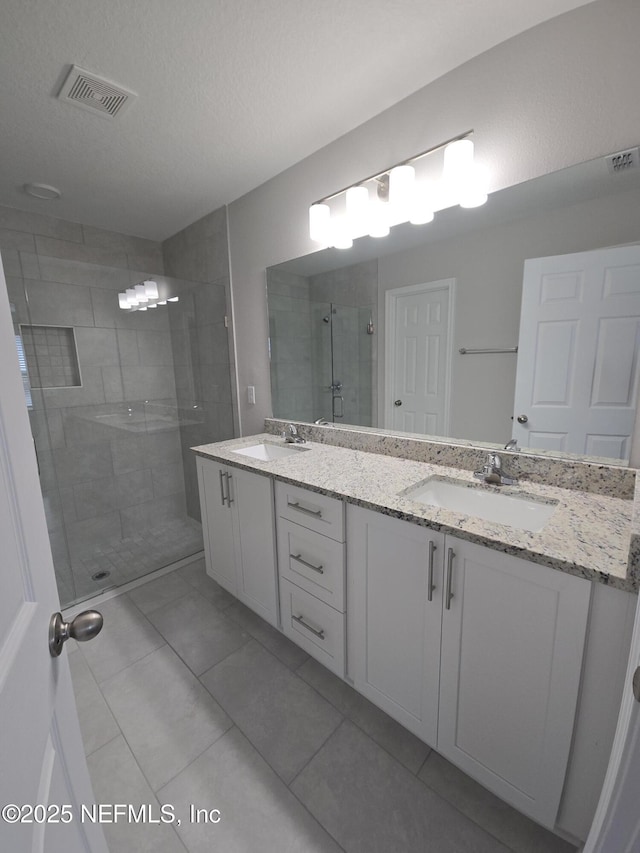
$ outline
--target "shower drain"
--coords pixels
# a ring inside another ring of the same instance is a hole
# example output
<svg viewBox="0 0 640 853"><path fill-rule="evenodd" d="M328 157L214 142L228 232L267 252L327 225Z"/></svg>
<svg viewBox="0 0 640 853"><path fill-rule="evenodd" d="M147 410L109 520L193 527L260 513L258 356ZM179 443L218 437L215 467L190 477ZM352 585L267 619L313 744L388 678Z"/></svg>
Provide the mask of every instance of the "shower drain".
<svg viewBox="0 0 640 853"><path fill-rule="evenodd" d="M100 581L110 576L110 571L104 570L97 572L91 576L94 581Z"/></svg>

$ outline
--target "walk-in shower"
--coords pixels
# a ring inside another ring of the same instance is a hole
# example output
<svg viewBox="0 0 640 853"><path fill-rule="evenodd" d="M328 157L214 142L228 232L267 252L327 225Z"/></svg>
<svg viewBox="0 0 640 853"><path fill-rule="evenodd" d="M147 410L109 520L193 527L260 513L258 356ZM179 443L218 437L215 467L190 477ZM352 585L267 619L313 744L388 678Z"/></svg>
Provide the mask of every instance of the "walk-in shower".
<svg viewBox="0 0 640 853"><path fill-rule="evenodd" d="M124 583L203 549L196 476L190 446L233 436L227 328L225 287L154 275L163 293L173 300L144 310L122 310L117 293L148 277L125 269L17 251L5 266L16 343L34 440L60 598L63 606Z"/></svg>

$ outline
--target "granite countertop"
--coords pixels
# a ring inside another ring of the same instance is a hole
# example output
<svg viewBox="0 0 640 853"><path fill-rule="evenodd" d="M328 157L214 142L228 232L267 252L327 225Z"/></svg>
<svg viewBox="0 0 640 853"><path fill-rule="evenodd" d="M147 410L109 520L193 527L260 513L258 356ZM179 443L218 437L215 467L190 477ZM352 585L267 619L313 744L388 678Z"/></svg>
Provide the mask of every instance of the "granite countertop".
<svg viewBox="0 0 640 853"><path fill-rule="evenodd" d="M236 449L260 443L283 445L283 439L265 433L192 448L196 454L345 500L350 503L422 525L571 574L637 593L640 586L639 578L628 573L634 501L521 480L516 486L491 486L479 483L471 471L307 441L296 454L268 461L262 461L234 453ZM543 502L558 502L553 515L539 532L530 532L416 502L399 494L433 476L454 478L485 489L513 495L528 495Z"/></svg>

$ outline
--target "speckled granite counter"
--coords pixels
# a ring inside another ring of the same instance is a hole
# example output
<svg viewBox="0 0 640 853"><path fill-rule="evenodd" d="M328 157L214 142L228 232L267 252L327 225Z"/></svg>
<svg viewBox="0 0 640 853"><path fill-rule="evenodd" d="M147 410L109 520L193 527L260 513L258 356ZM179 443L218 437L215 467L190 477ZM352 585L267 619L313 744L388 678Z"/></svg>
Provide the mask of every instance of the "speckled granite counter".
<svg viewBox="0 0 640 853"><path fill-rule="evenodd" d="M236 449L263 442L283 445L282 439L267 433L192 448L199 455L345 500L350 503L422 525L575 575L637 593L640 579L636 571L629 572L629 566L635 568L637 561L630 557L634 500L573 490L527 481L515 486L496 487L478 484L471 471L308 441L296 454L269 461L262 461L234 453ZM556 511L540 532L533 533L415 502L398 494L435 475L455 478L483 488L513 494L524 493L543 501L557 502Z"/></svg>

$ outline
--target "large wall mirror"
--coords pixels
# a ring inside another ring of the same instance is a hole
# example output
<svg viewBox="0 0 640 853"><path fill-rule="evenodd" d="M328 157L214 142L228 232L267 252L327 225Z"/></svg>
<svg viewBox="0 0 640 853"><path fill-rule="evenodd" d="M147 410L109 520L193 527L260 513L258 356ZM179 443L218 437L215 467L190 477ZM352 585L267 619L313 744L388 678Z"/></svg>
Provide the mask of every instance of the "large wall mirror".
<svg viewBox="0 0 640 853"><path fill-rule="evenodd" d="M520 446L566 456L578 454L628 461L636 409L640 335L640 168L611 172L605 157L494 193L482 209L439 211L434 222L424 226L398 225L386 239L360 238L350 250L326 249L267 269L272 398L274 417L388 429L501 445L515 436Z"/></svg>

